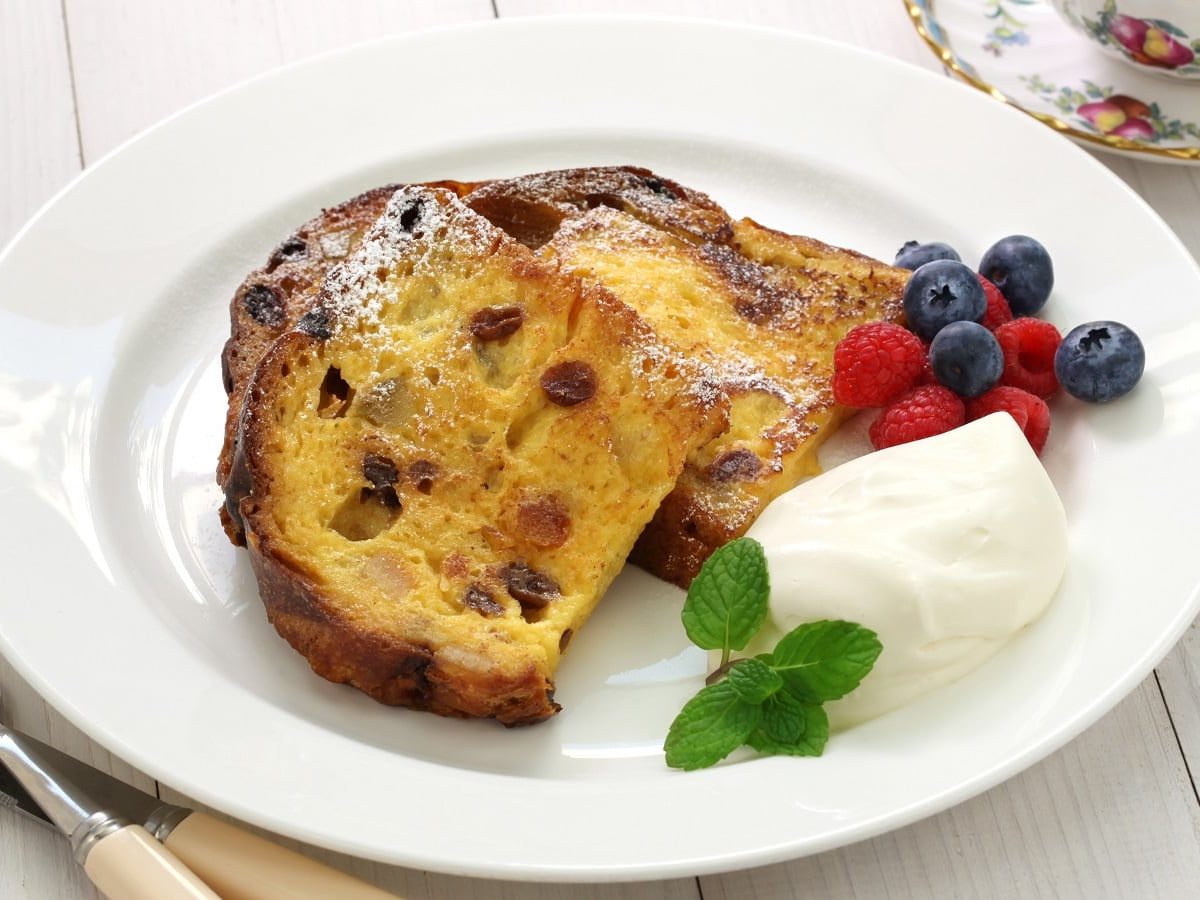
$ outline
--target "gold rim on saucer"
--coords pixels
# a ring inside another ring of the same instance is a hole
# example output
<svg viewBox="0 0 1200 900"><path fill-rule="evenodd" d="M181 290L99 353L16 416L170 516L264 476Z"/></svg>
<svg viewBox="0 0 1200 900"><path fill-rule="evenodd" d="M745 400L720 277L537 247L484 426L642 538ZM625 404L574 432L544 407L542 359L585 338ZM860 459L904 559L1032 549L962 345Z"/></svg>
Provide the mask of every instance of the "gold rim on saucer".
<svg viewBox="0 0 1200 900"><path fill-rule="evenodd" d="M961 80L1001 102L1020 110L1057 131L1073 138L1110 149L1129 153L1161 157L1185 161L1200 161L1200 147L1178 147L1174 148L1152 147L1115 135L1097 135L1083 131L1052 115L1028 109L996 87L967 72L959 63L957 57L951 49L933 36L925 24L926 11L914 0L903 0L909 16L916 31L945 67Z"/></svg>

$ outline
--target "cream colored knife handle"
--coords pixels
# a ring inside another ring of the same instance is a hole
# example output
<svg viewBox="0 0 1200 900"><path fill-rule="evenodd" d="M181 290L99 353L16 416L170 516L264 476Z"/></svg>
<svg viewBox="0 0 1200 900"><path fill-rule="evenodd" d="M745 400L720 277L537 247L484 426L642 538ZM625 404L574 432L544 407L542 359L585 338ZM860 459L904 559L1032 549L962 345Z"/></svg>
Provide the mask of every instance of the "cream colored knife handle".
<svg viewBox="0 0 1200 900"><path fill-rule="evenodd" d="M128 825L98 841L88 852L84 865L85 871L98 889L111 900L222 900L172 853L155 840L140 825Z"/></svg>
<svg viewBox="0 0 1200 900"><path fill-rule="evenodd" d="M330 867L201 812L193 812L177 825L165 839L166 846L226 900L332 900L398 900L395 896Z"/></svg>

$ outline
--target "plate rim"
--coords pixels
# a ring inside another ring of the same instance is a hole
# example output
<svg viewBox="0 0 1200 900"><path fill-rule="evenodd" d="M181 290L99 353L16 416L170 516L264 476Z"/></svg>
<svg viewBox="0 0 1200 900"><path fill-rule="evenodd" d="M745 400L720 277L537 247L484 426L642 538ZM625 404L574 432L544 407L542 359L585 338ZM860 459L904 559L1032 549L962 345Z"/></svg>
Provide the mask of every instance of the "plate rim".
<svg viewBox="0 0 1200 900"><path fill-rule="evenodd" d="M579 866L564 868L518 864L503 868L460 860L449 866L438 860L433 870L454 874L510 880L591 882L650 880L713 873L789 860L846 845L848 832L854 841L871 838L930 816L990 789L1052 753L1084 731L1131 692L1176 643L1200 609L1200 585L1180 607L1172 623L1109 690L1094 697L1072 717L1057 724L1048 734L1012 756L948 789L898 809L892 809L869 820L826 832L817 840L782 842L770 848L661 863ZM38 221L68 193L128 147L193 110L263 80L284 77L287 72L332 57L353 54L368 46L416 41L446 32L552 27L560 23L584 23L595 20L630 23L653 21L677 26L776 34L794 42L827 45L851 56L868 56L943 84L945 80L935 73L878 52L781 28L682 16L605 14L599 15L560 15L464 23L389 35L318 54L260 73L189 104L118 145L82 171L44 203L0 251L0 267ZM97 727L16 653L1 631L0 648L11 665L42 697L91 738L156 779L185 788L189 795L275 832L381 862L419 868L429 867L430 859L401 852L385 857L366 853L358 846L239 805L200 786L162 775L167 770L111 733ZM1089 161L1142 208L1200 273L1200 268L1180 239L1147 202L1099 161L1090 157ZM1080 163L1089 155L1079 149Z"/></svg>

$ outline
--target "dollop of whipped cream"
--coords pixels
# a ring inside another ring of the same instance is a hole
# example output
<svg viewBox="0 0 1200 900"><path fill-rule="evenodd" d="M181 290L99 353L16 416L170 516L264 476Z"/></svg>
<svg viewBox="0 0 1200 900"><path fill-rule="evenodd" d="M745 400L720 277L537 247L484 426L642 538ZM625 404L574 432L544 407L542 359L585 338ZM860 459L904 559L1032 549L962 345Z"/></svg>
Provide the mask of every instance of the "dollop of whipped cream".
<svg viewBox="0 0 1200 900"><path fill-rule="evenodd" d="M823 619L845 619L876 631L884 647L873 670L853 694L825 705L833 725L842 727L878 716L975 669L1047 608L1063 576L1068 555L1065 510L1045 470L1010 415L999 412L939 436L871 453L840 465L782 495L767 508L748 533L766 549L771 581L770 613L762 629L737 657L769 652L783 635L802 623Z"/></svg>

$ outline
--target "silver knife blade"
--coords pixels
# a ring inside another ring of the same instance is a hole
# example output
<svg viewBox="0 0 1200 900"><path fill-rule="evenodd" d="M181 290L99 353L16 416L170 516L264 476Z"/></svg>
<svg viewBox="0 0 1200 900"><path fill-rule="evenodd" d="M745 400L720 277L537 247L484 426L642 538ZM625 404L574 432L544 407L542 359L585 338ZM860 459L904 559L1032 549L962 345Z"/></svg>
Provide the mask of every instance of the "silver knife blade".
<svg viewBox="0 0 1200 900"><path fill-rule="evenodd" d="M43 825L54 827L48 816L9 771L6 767L0 764L0 809L9 809Z"/></svg>
<svg viewBox="0 0 1200 900"><path fill-rule="evenodd" d="M28 743L41 752L60 774L86 792L88 797L108 812L120 815L134 823L143 824L156 812L171 805L118 779L22 733L12 731L23 742ZM11 796L17 796L3 785L16 782L2 763L0 770L8 781L0 782L0 789ZM30 799L30 803L37 807L36 803Z"/></svg>

